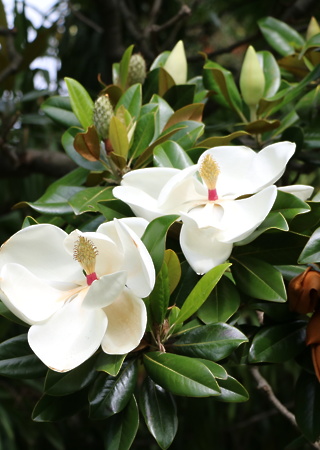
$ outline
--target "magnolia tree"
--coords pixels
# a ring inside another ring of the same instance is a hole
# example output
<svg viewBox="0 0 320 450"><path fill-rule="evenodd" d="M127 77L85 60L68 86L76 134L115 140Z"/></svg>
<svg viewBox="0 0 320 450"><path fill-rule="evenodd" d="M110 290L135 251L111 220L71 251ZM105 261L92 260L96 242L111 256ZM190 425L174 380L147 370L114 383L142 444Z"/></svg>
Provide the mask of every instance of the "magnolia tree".
<svg viewBox="0 0 320 450"><path fill-rule="evenodd" d="M320 397L320 274L316 263L320 261L320 204L316 190L319 141L314 136L320 112L316 109L319 101L320 53L320 27L312 18L306 38L270 16L260 21L260 30L281 57L278 62L271 52L247 49L238 83L224 67L205 58L202 75L189 79L183 42L158 56L147 72L144 60L129 47L113 70L113 85L103 85L95 101L75 79L66 78L69 97L52 97L43 102L42 111L66 128L61 140L66 153L80 167L52 184L37 202L17 204L30 207L35 213L24 220L23 227L1 247L0 258L1 314L26 331L0 344L0 374L22 379L41 379L43 392L32 413L33 421L56 421L86 408L90 419L103 421L106 449L129 449L141 431L142 421L162 450L171 447L184 411L178 408L181 398L206 397L207 402L250 402L247 383L248 376L254 379L273 405L295 427L295 448L308 444L319 449L320 419L317 401ZM289 400L295 399L294 413L278 399L264 375L279 365L285 378L285 363L292 364L295 382ZM229 122L216 125L214 134L202 120L205 105L214 102L218 112L228 110Z"/></svg>

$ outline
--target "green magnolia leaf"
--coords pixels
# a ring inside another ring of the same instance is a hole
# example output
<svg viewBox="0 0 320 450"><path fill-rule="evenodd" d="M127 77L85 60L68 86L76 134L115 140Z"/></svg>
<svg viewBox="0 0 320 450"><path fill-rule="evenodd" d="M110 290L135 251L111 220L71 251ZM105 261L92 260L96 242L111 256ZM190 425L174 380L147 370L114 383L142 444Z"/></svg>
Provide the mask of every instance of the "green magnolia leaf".
<svg viewBox="0 0 320 450"><path fill-rule="evenodd" d="M218 101L222 99L223 104L227 105L235 111L241 116L242 116L243 103L238 89L235 83L232 73L216 63L211 61L207 61L204 66L204 86L215 93L214 98Z"/></svg>
<svg viewBox="0 0 320 450"><path fill-rule="evenodd" d="M183 169L193 164L192 160L180 145L173 141L169 140L154 148L154 165L160 167L170 167L179 169Z"/></svg>
<svg viewBox="0 0 320 450"><path fill-rule="evenodd" d="M302 351L305 347L305 337L306 321L300 321L265 327L258 331L253 340L249 352L249 363L268 362L278 363L290 360Z"/></svg>
<svg viewBox="0 0 320 450"><path fill-rule="evenodd" d="M130 60L134 46L135 45L130 45L126 50L123 55L119 65L119 77L120 87L125 90L127 83L129 66Z"/></svg>
<svg viewBox="0 0 320 450"><path fill-rule="evenodd" d="M128 403L135 388L137 377L137 365L135 360L131 360L127 364L123 365L122 369L116 377L104 374L100 374L89 393L90 415L91 419L105 419L121 411Z"/></svg>
<svg viewBox="0 0 320 450"><path fill-rule="evenodd" d="M144 355L144 363L147 371L153 381L172 393L178 395L196 397L203 397L219 395L220 391L217 383L209 368L200 360L179 355L157 352L151 352Z"/></svg>
<svg viewBox="0 0 320 450"><path fill-rule="evenodd" d="M194 287L191 292L186 299L181 308L176 324L183 322L194 314L206 300L211 292L222 276L225 271L230 267L230 263L225 263L215 267L205 274L201 278L198 282Z"/></svg>
<svg viewBox="0 0 320 450"><path fill-rule="evenodd" d="M86 130L93 122L93 110L94 104L90 96L83 86L77 81L71 78L65 78L66 83L70 98L72 109L75 115L84 129Z"/></svg>
<svg viewBox="0 0 320 450"><path fill-rule="evenodd" d="M37 378L45 375L47 368L32 351L28 343L27 334L21 334L23 335L16 336L5 341L0 344L0 374L14 378L28 379L31 378Z"/></svg>
<svg viewBox="0 0 320 450"><path fill-rule="evenodd" d="M226 380L218 380L218 383L221 390L220 396L216 397L217 400L225 402L243 402L249 400L249 395L247 391L241 383L229 375Z"/></svg>
<svg viewBox="0 0 320 450"><path fill-rule="evenodd" d="M279 232L270 234L268 233L264 233L248 245L234 247L232 256L238 259L242 259L243 257L252 256L270 264L281 265L289 265L296 262L301 252L301 248L305 246L308 240L308 236L305 236L288 231L286 232Z"/></svg>
<svg viewBox="0 0 320 450"><path fill-rule="evenodd" d="M63 396L71 394L82 389L91 383L96 377L97 373L94 367L94 362L96 357L95 355L89 359L79 366L72 370L64 373L60 373L49 370L46 377L44 386L45 394L55 396Z"/></svg>
<svg viewBox="0 0 320 450"><path fill-rule="evenodd" d="M263 35L271 47L272 47L282 55L284 56L292 54L296 51L294 50L301 48L305 42L301 35L288 25L281 21L272 17L266 17L258 21L258 25Z"/></svg>
<svg viewBox="0 0 320 450"><path fill-rule="evenodd" d="M220 365L210 360L200 358L196 358L200 361L208 368L214 377L219 379L220 380L226 380L228 376L228 375L225 369Z"/></svg>
<svg viewBox="0 0 320 450"><path fill-rule="evenodd" d="M75 126L77 127L81 126L80 122L75 115L72 110L70 99L69 97L56 96L52 96L47 99L41 104L41 108L45 113L49 117L56 122L62 125L67 127L71 127Z"/></svg>
<svg viewBox="0 0 320 450"><path fill-rule="evenodd" d="M156 130L155 135L159 135L163 130L169 119L172 115L174 112L172 108L170 106L163 98L156 94L151 97L150 103L155 104L157 105L156 116Z"/></svg>
<svg viewBox="0 0 320 450"><path fill-rule="evenodd" d="M142 89L141 84L135 84L126 90L120 98L118 102L116 108L116 112L120 106L123 105L133 118L137 120L140 114L141 107L142 103Z"/></svg>
<svg viewBox="0 0 320 450"><path fill-rule="evenodd" d="M211 148L217 146L219 146L228 145L232 140L240 137L249 135L250 134L246 131L241 130L228 134L230 135L222 136L216 136L210 137L204 140L199 142L196 146L196 147L205 148Z"/></svg>
<svg viewBox="0 0 320 450"><path fill-rule="evenodd" d="M175 215L167 215L155 219L149 223L141 239L151 256L153 260L156 271L157 274L161 268L163 261L165 249L165 243L167 232L169 228L175 220L177 220L179 216Z"/></svg>
<svg viewBox="0 0 320 450"><path fill-rule="evenodd" d="M320 228L317 228L313 233L301 253L298 262L301 264L305 264L309 263L320 262Z"/></svg>
<svg viewBox="0 0 320 450"><path fill-rule="evenodd" d="M206 324L220 322L225 322L236 312L240 305L240 296L233 282L225 276L223 276L211 293L208 298L200 308L197 314L200 319Z"/></svg>
<svg viewBox="0 0 320 450"><path fill-rule="evenodd" d="M168 121L165 127L166 128L170 128L172 125L188 120L201 122L203 113L204 105L203 103L193 103L189 105L187 105L178 110L174 112Z"/></svg>
<svg viewBox="0 0 320 450"><path fill-rule="evenodd" d="M95 367L97 371L103 371L113 376L117 376L119 372L126 357L126 355L110 355L103 352L101 352L96 362Z"/></svg>
<svg viewBox="0 0 320 450"><path fill-rule="evenodd" d="M232 258L232 273L238 287L246 294L255 298L277 302L286 302L286 291L281 273L270 264L262 260L249 256L244 256L240 258Z"/></svg>
<svg viewBox="0 0 320 450"><path fill-rule="evenodd" d="M242 343L248 340L246 336L237 329L225 323L216 323L199 327L183 334L177 341L173 343L173 348L177 353L195 357L202 358L214 361L218 361L228 356Z"/></svg>
<svg viewBox="0 0 320 450"><path fill-rule="evenodd" d="M178 144L186 151L192 148L195 144L199 137L203 134L204 128L204 124L194 121L183 121L177 124L172 127L177 127L177 131L171 135L171 140L175 141ZM164 131L167 133L171 130L171 127Z"/></svg>
<svg viewBox="0 0 320 450"><path fill-rule="evenodd" d="M320 384L316 377L312 374L307 373L303 370L296 384L295 401L295 415L299 428L309 441L313 442L319 439L320 433L320 411L318 406L320 399Z"/></svg>
<svg viewBox="0 0 320 450"><path fill-rule="evenodd" d="M245 125L244 130L251 134L260 134L279 128L280 124L280 121L278 120L259 119Z"/></svg>
<svg viewBox="0 0 320 450"><path fill-rule="evenodd" d="M181 276L181 267L179 259L177 255L173 250L169 249L168 248L165 252L164 256L164 260L168 268L168 274L169 288L170 294L174 291L178 284L180 280Z"/></svg>
<svg viewBox="0 0 320 450"><path fill-rule="evenodd" d="M265 84L264 97L267 98L271 97L276 94L280 86L281 78L280 70L276 60L272 54L268 51L258 51L257 55L262 66L265 80Z"/></svg>
<svg viewBox="0 0 320 450"><path fill-rule="evenodd" d="M158 324L162 324L167 312L167 309L169 305L170 293L169 287L168 268L165 262L163 262L162 267L157 276L154 288L149 297L149 303L152 316L154 322Z"/></svg>
<svg viewBox="0 0 320 450"><path fill-rule="evenodd" d="M176 111L184 107L193 103L194 96L195 90L195 85L190 85L185 84L181 85L173 85L164 93L163 97L170 106ZM160 71L160 73L164 71Z"/></svg>
<svg viewBox="0 0 320 450"><path fill-rule="evenodd" d="M32 419L36 422L47 422L61 420L66 418L76 413L82 409L87 405L87 394L86 390L82 390L82 391L74 393L73 394L61 397L51 396L44 394L40 399L35 406L32 415Z"/></svg>
<svg viewBox="0 0 320 450"><path fill-rule="evenodd" d="M142 154L149 146L154 138L155 126L155 113L151 112L141 116L137 123L134 134L134 139L130 151L130 157L135 158Z"/></svg>
<svg viewBox="0 0 320 450"><path fill-rule="evenodd" d="M114 200L112 193L113 186L109 186L105 187L97 187L87 188L78 192L70 198L69 203L72 207L74 211L77 215L87 212L95 212L99 211L99 203Z"/></svg>
<svg viewBox="0 0 320 450"><path fill-rule="evenodd" d="M129 450L132 445L139 427L139 413L137 403L133 394L126 407L119 413L109 418L106 423L104 439L105 445L105 449L112 450Z"/></svg>
<svg viewBox="0 0 320 450"><path fill-rule="evenodd" d="M287 222L281 212L275 211L271 211L266 218L260 225L257 229L246 238L235 245L241 245L239 246L245 245L255 240L259 236L263 233L271 229L275 229L283 231L288 231L289 227Z"/></svg>
<svg viewBox="0 0 320 450"><path fill-rule="evenodd" d="M124 123L117 117L113 116L110 121L109 132L109 136L110 142L114 152L118 155L126 159L128 154L129 148L129 142L128 138L127 129Z"/></svg>
<svg viewBox="0 0 320 450"><path fill-rule="evenodd" d="M69 157L79 166L85 169L95 171L100 171L104 170L104 166L98 161L90 161L86 159L77 152L74 147L74 142L76 135L78 135L81 129L73 127L67 130L62 136L61 140L63 148Z"/></svg>
<svg viewBox="0 0 320 450"><path fill-rule="evenodd" d="M276 211L281 213L286 220L292 220L296 215L306 213L310 211L310 206L305 202L301 200L296 196L292 194L284 192L279 189L277 193L277 197L275 202L272 208L272 211Z"/></svg>
<svg viewBox="0 0 320 450"><path fill-rule="evenodd" d="M173 441L177 431L178 425L178 421L176 405L172 395L160 386L153 382L154 381L148 376L144 381L141 389L139 398L140 408L146 424L150 432L157 442L161 449L167 449Z"/></svg>

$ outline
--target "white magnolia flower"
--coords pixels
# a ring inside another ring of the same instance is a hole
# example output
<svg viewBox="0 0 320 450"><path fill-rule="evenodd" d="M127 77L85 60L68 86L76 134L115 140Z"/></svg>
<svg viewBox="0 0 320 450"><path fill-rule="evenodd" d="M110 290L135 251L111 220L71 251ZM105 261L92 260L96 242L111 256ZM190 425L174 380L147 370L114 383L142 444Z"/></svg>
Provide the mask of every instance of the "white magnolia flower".
<svg viewBox="0 0 320 450"><path fill-rule="evenodd" d="M58 227L48 224L41 224L28 227L16 233L0 249L0 290L1 298L6 305L15 315L31 325L28 335L29 344L36 355L49 367L53 370L64 372L75 368L89 358L101 346L107 354L124 354L133 350L139 343L145 331L147 318L145 304L141 298L148 296L154 286L155 274L152 260L140 238L146 227L148 221L138 218L127 218L102 224L96 232L81 232L76 230L68 235Z"/></svg>
<svg viewBox="0 0 320 450"><path fill-rule="evenodd" d="M202 274L229 258L233 244L249 236L264 220L273 206L278 189L273 185L283 174L288 161L294 153L295 144L288 142L281 142L269 146L257 153L249 148L242 146L226 146L209 149L202 154L197 164L182 170L171 168L146 168L126 173L120 185L113 190L114 196L127 203L136 215L151 220L162 215L171 214L179 214L183 223L180 235L180 244L185 257L196 272ZM295 195L304 200L311 195L313 188L309 186L289 186L282 189Z"/></svg>

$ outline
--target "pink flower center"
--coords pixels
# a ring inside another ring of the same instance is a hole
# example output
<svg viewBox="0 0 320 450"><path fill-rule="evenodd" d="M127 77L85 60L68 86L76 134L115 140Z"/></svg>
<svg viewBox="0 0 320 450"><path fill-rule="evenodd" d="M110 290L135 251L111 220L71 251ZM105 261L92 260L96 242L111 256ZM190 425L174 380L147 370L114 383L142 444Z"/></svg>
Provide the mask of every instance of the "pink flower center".
<svg viewBox="0 0 320 450"><path fill-rule="evenodd" d="M216 185L218 177L220 170L218 165L211 155L208 152L202 159L200 164L199 173L203 181L208 189L208 201L214 201L218 200L218 194L216 189Z"/></svg>

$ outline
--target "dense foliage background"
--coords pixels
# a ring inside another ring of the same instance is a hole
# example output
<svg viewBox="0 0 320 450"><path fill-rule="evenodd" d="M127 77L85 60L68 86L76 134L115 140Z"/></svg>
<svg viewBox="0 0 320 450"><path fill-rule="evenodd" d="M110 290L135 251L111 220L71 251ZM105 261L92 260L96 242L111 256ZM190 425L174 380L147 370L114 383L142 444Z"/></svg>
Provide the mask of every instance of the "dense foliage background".
<svg viewBox="0 0 320 450"><path fill-rule="evenodd" d="M57 2L53 8L57 18L49 25L45 16L42 26L36 29L25 15L23 3L15 3L13 30L8 27L3 5L0 1L0 191L0 243L21 228L25 216L34 215L33 203L42 196L48 186L77 167L75 162L66 155L61 143L61 136L66 128L50 119L45 113L44 102L54 95L67 94L64 77L73 78L80 82L95 100L104 85L112 84L112 64L120 61L125 50L132 44L145 57L148 67L161 52L172 49L178 40L183 39L188 60L189 79L203 73L204 52L210 61L218 63L232 74L237 85L245 51L250 43L257 50L269 50L277 60L286 58L266 37L261 20L267 17L278 19L304 36L312 16L320 18L320 2L310 0L288 1L214 1L209 0L171 1L86 0L77 2ZM248 389L250 400L243 403L224 403L206 399L177 397L179 428L171 449L277 449L320 448L309 442L316 439L320 424L320 410L307 408L300 415L312 416L308 439L300 438L301 433L289 417L280 413L268 395L267 379L276 396L289 412L294 410L293 392L302 366L311 365L306 351L300 356L308 362L293 359L280 363L259 365L262 376L244 364L245 352L241 347L228 362L228 370ZM31 420L32 409L41 396L43 378L18 379L0 376L0 442L3 449L109 449L108 426L105 421L89 421L86 408L72 416L74 401L81 408L83 399L70 395L70 411L64 411L66 417L61 421ZM319 117L319 42L313 66L305 67L285 61L281 68L284 81L282 87L295 82L297 96L279 112L276 103L273 117L266 120L257 133L268 133L262 142L243 133L232 143L244 143L256 148L274 139L293 140L303 156L292 162L283 184L299 182L319 187L320 141ZM238 131L239 119L235 111L211 97L205 104L202 120L206 127L204 138L225 136ZM53 80L45 70L30 69L30 64L44 54L60 59L60 68ZM142 421L132 449L154 449L159 448ZM260 324L250 304L241 311L243 328L248 336L253 335ZM25 328L2 317L0 321L0 341L25 332ZM286 304L279 304L267 317L266 325L285 324L288 312ZM320 393L319 388L314 388L311 404L317 403ZM217 88L207 71L206 87ZM301 324L287 331L295 336L300 332ZM273 120L281 120L281 125L273 135ZM297 105L298 119L292 116L292 104ZM295 227L304 231L303 221L298 219ZM303 382L314 386L307 374ZM6 373L1 368L6 358L2 355L0 373ZM57 416L63 412L56 403ZM37 87L40 75L41 89Z"/></svg>

